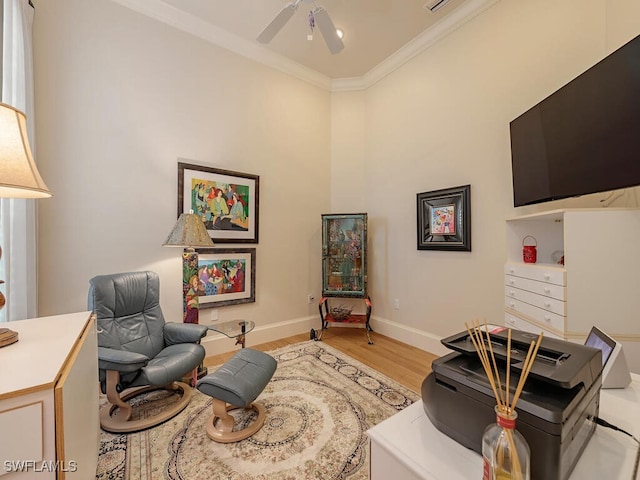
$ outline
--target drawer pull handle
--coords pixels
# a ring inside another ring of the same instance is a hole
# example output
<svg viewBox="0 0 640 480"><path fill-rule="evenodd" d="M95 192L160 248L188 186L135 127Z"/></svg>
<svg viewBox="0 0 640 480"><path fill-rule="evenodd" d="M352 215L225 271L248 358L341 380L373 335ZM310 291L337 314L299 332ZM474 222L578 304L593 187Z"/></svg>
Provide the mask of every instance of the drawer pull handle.
<svg viewBox="0 0 640 480"><path fill-rule="evenodd" d="M509 270L510 273L515 273L515 268L511 267Z"/></svg>
<svg viewBox="0 0 640 480"><path fill-rule="evenodd" d="M544 306L546 307L550 307L551 306L550 302L544 302Z"/></svg>
<svg viewBox="0 0 640 480"><path fill-rule="evenodd" d="M509 304L511 307L515 307L515 303L514 302L510 302Z"/></svg>
<svg viewBox="0 0 640 480"><path fill-rule="evenodd" d="M511 290L509 292L510 297L511 296L515 296L515 291Z"/></svg>
<svg viewBox="0 0 640 480"><path fill-rule="evenodd" d="M515 281L514 279L510 279L509 282L511 285L515 285Z"/></svg>
<svg viewBox="0 0 640 480"><path fill-rule="evenodd" d="M545 280L549 280L550 279L550 275L548 274L544 274L543 277Z"/></svg>
<svg viewBox="0 0 640 480"><path fill-rule="evenodd" d="M543 291L544 293L549 294L551 292L550 288L544 288Z"/></svg>
<svg viewBox="0 0 640 480"><path fill-rule="evenodd" d="M545 321L550 322L551 322L551 318L548 316L546 316L544 317Z"/></svg>

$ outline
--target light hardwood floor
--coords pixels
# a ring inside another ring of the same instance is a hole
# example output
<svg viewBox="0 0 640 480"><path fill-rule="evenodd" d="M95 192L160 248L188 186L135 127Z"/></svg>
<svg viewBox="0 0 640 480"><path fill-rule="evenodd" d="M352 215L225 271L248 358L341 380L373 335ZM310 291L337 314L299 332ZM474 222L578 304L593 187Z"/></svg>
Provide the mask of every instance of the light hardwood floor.
<svg viewBox="0 0 640 480"><path fill-rule="evenodd" d="M368 345L364 329L360 328L345 328L335 327L324 330L321 341L337 349L414 391L419 394L421 390L421 385L425 377L431 370L431 361L438 357L425 351L373 332L371 334L374 345ZM286 338L258 345L251 345L251 333L246 338L248 347L263 351L268 351L296 343L309 340L309 333ZM204 361L205 366L215 366L223 363L231 357L236 351L232 351L224 354L209 356Z"/></svg>

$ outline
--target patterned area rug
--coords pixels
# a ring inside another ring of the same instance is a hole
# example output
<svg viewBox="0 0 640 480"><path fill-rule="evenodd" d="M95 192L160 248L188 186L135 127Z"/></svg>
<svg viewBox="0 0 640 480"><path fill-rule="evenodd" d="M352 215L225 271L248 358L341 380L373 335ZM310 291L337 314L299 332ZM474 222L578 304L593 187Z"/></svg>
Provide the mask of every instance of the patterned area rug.
<svg viewBox="0 0 640 480"><path fill-rule="evenodd" d="M211 441L205 433L205 422L211 414L211 399L196 390L188 407L176 417L152 429L127 435L101 432L101 447L96 478L102 480L196 480L200 479L253 480L349 479L364 480L369 478L369 454L367 430L420 398L417 394L322 342L307 341L269 352L279 363L272 379L257 400L266 407L266 424L254 436L236 443L222 444ZM249 422L252 418L238 418L237 423Z"/></svg>

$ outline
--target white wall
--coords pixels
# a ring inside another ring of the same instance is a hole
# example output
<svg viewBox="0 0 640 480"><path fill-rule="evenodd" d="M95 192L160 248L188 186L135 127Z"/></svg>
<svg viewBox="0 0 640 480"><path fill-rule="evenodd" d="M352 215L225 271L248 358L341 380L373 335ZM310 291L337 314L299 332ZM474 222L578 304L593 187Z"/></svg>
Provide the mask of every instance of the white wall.
<svg viewBox="0 0 640 480"><path fill-rule="evenodd" d="M563 207L598 205L603 194L518 209L513 208L510 159L509 122L639 33L639 3L631 0L538 0L499 2L364 92L334 95L334 123L340 103L355 106L356 112L364 111L364 192L370 225L369 285L373 302L374 329L437 352L440 338L464 330L464 324L475 319L503 323L503 264L505 260L505 219L525 212ZM417 251L416 245L416 193L471 184L472 252ZM340 179L353 178L353 166L334 159L332 175L334 188ZM350 206L350 199L334 194L332 208L339 211ZM393 310L393 299L400 299L400 310ZM629 202L632 196L627 194L619 203Z"/></svg>
<svg viewBox="0 0 640 480"><path fill-rule="evenodd" d="M639 33L640 2L629 0L501 1L365 91L332 94L214 46L106 0L36 2L35 41L38 164L55 197L39 202L39 306L42 316L84 309L88 278L100 273L151 268L161 273L162 304L168 319L181 317L180 259L177 250L160 247L176 218L177 157L261 176L260 242L257 248L257 303L218 309L221 320L243 317L255 320L260 328L285 326L299 329L319 326L316 305L307 305L307 293L320 294L320 213L365 212L369 213L369 285L373 302L374 330L437 352L439 338L462 329L472 319L502 320L502 268L505 258L505 219L519 213L568 206L598 205L602 195L513 210L508 122ZM416 251L416 193L471 183L473 252ZM400 299L400 310L392 309L393 298ZM617 202L630 202L629 194Z"/></svg>
<svg viewBox="0 0 640 480"><path fill-rule="evenodd" d="M367 211L367 202L365 196L365 190L367 170L369 163L365 154L366 141L365 92L359 91L347 93L333 93L332 98L331 123L332 136L331 141L332 149L331 172L331 200L332 210L325 213L359 213Z"/></svg>
<svg viewBox="0 0 640 480"><path fill-rule="evenodd" d="M221 320L245 318L254 320L260 327L294 319L316 319L317 306L307 304L307 294L320 292L320 215L329 209L330 171L330 93L263 66L105 0L37 1L34 31L38 165L54 197L39 204L39 309L42 316L85 309L89 278L97 274L153 268L161 277L161 302L167 320L182 320L180 250L161 246L177 219L177 161L181 157L214 167L260 175L260 200L259 245L236 245L257 248L256 303L217 309ZM200 314L206 322L211 313L205 310Z"/></svg>

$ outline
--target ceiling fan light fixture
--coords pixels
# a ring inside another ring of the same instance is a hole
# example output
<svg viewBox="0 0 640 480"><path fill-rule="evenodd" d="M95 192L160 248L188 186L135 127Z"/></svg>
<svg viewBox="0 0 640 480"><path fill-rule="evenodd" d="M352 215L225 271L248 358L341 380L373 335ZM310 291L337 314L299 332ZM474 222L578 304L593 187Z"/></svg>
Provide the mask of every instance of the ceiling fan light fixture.
<svg viewBox="0 0 640 480"><path fill-rule="evenodd" d="M307 20L312 33L306 37L312 40L312 35L315 27L317 26L328 48L333 55L339 52L345 47L339 35L338 36L337 30L327 12L322 6L317 6L307 15ZM257 41L265 44L269 43L291 18L294 14L303 0L296 0L285 5L282 9L257 37ZM311 0L315 4L315 1Z"/></svg>

